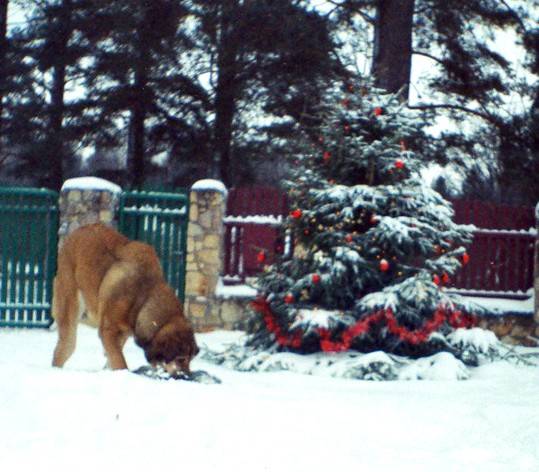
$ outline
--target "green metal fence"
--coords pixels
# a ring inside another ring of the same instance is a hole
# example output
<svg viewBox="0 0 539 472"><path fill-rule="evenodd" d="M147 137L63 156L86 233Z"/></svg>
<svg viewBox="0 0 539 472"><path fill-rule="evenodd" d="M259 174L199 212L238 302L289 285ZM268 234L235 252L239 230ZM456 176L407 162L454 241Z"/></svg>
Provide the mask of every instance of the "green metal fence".
<svg viewBox="0 0 539 472"><path fill-rule="evenodd" d="M47 190L8 188L0 188L0 243L1 247L0 274L0 326L17 327L48 327L52 322L51 314L52 284L56 268L59 217L58 200L58 193Z"/></svg>
<svg viewBox="0 0 539 472"><path fill-rule="evenodd" d="M185 285L187 230L189 215L189 197L187 192L169 193L149 191L133 191L122 193L120 201L119 216L119 230L127 237L148 243L153 245L160 259L166 280L174 288L179 299L184 301Z"/></svg>

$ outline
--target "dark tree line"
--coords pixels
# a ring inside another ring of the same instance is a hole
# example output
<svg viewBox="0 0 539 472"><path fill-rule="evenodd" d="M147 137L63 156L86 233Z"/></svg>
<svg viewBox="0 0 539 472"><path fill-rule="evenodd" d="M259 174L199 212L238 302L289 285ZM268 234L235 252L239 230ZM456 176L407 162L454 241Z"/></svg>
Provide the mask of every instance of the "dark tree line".
<svg viewBox="0 0 539 472"><path fill-rule="evenodd" d="M246 160L254 153L238 143L235 134L242 121L241 110L273 97L276 106L298 107L286 102L295 88L318 88L339 70L331 54L334 48L328 22L315 12L304 9L298 1L282 0L230 1L118 0L104 2L96 0L27 1L28 26L14 31L9 39L12 61L21 65L9 73L13 86L6 104L5 122L9 124L8 152L18 155L12 170L19 175L35 174L38 184L57 189L79 160L80 149L92 148L105 155L111 148L126 153L127 169L122 182L137 187L142 186L154 169L152 157L165 154L171 167L189 170L172 177L180 181L209 176L219 178L229 185L237 184ZM24 121L34 124L29 130Z"/></svg>
<svg viewBox="0 0 539 472"><path fill-rule="evenodd" d="M350 70L342 31L371 31L374 41L355 47L354 53L372 57L371 69L375 85L406 100L416 91L411 79L412 58L427 58L432 66L421 96L409 105L435 115L445 114L457 123L480 122L479 129L445 130L432 150L433 162L461 164L469 175L496 187L499 194L510 193L525 175L530 189L539 187L533 179L537 172L537 86L516 82L511 67L511 59L500 55L488 34L505 29L513 30L528 54L527 71L537 78L538 33L533 18L539 9L536 0L522 9L505 0L364 0L326 1L334 9L318 11L302 0L110 0L10 0L25 11L27 19L24 28L5 29L8 0L0 1L0 171L26 177L32 183L58 189L64 179L81 172L81 166L123 184L137 187L154 179L184 186L204 177L217 177L230 186L251 181L277 179L280 154L293 153L298 129L316 129L321 98L330 83L358 72ZM518 113L505 113L504 95L519 93L525 101L531 97L529 109ZM478 170L487 154L492 159L490 176ZM518 196L523 202L539 198L536 191L529 190ZM90 156L82 164L81 155Z"/></svg>

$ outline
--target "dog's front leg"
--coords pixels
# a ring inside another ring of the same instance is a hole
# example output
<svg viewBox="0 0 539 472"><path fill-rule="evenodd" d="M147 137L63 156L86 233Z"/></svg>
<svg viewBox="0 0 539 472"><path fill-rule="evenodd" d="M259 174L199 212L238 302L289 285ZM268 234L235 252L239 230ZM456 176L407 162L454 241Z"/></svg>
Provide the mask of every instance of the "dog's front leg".
<svg viewBox="0 0 539 472"><path fill-rule="evenodd" d="M129 334L116 327L112 326L105 327L104 325L99 328L99 335L107 356L110 368L114 370L127 369L127 365L122 351Z"/></svg>

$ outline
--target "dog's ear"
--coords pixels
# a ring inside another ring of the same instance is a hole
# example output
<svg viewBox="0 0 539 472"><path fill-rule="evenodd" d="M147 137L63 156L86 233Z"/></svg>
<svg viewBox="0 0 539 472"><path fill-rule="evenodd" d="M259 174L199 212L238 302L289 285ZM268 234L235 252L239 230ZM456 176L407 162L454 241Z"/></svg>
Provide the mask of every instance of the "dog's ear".
<svg viewBox="0 0 539 472"><path fill-rule="evenodd" d="M168 362L180 357L186 356L191 358L198 353L199 350L195 340L194 333L189 322L185 323L169 323L162 327L156 334L153 339L145 349L146 358L150 362L159 362L163 361Z"/></svg>

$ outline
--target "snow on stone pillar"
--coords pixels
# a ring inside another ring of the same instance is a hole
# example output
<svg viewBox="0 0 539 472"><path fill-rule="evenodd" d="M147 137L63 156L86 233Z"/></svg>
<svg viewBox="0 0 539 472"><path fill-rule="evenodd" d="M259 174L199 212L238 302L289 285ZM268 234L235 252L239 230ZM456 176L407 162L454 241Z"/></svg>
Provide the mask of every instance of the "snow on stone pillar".
<svg viewBox="0 0 539 472"><path fill-rule="evenodd" d="M534 282L535 304L535 310L534 319L537 326L539 323L539 203L538 203L535 210L536 224L536 237L535 246L534 269ZM535 334L539 336L537 329Z"/></svg>
<svg viewBox="0 0 539 472"><path fill-rule="evenodd" d="M188 230L186 280L184 310L186 315L193 323L196 329L202 329L221 326L222 322L219 316L219 308L215 299L215 294L222 268L223 255L224 219L228 192L221 182L213 180L202 180L193 185L190 195L190 214Z"/></svg>
<svg viewBox="0 0 539 472"><path fill-rule="evenodd" d="M66 236L81 226L92 223L101 222L110 226L115 226L115 218L121 192L121 188L115 184L106 180L94 177L83 177L66 180L63 185L60 194L60 227L59 231L60 245Z"/></svg>

